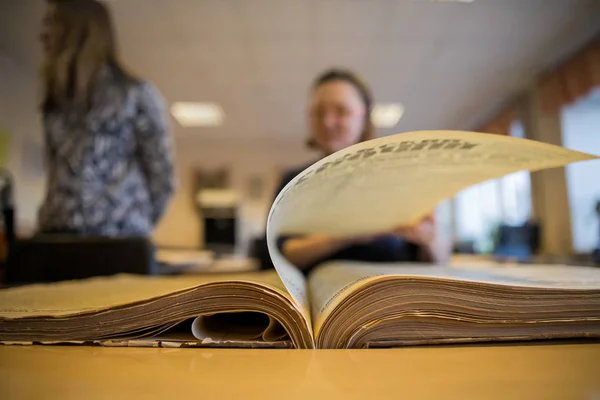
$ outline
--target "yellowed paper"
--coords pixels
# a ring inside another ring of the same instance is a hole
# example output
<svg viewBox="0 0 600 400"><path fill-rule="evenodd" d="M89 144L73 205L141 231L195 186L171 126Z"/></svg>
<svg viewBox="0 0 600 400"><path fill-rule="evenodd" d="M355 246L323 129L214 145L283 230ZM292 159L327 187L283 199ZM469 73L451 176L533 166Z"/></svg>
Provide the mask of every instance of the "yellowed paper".
<svg viewBox="0 0 600 400"><path fill-rule="evenodd" d="M306 280L300 271L286 260L277 248L275 235L277 231L276 226L267 222L267 242L270 255L273 263L284 287L294 303L302 314L308 326L311 327L310 301L308 296Z"/></svg>
<svg viewBox="0 0 600 400"><path fill-rule="evenodd" d="M304 171L285 188L275 202L274 216L281 219L280 225L283 232L334 234L350 234L377 231L413 222L432 210L436 204L471 185L520 170L535 170L559 166L572 162L594 158L593 156L538 142L496 135L446 131L431 131L400 134L366 142L348 148L324 159Z"/></svg>
<svg viewBox="0 0 600 400"><path fill-rule="evenodd" d="M311 300L311 309L313 321L314 336L317 337L322 325L334 309L350 295L355 293L362 286L368 284L383 276L423 276L441 278L454 278L461 273L452 274L452 270L446 267L422 264L412 264L404 263L400 265L376 263L378 264L347 261L332 261L317 268L311 276L308 283Z"/></svg>
<svg viewBox="0 0 600 400"><path fill-rule="evenodd" d="M323 159L302 172L281 191L270 210L267 227L269 250L281 279L298 304L305 304L306 290L301 287L294 267L285 261L276 246L277 237L283 233L347 235L381 231L415 222L431 211L439 202L474 184L521 170L536 170L561 166L572 162L596 158L595 156L569 150L549 144L497 135L455 131L422 131L395 135L357 144Z"/></svg>
<svg viewBox="0 0 600 400"><path fill-rule="evenodd" d="M38 341L43 342L85 340L113 341L125 345L138 345L137 338L152 341L171 340L173 327L193 319L211 332L211 337L195 337L204 345L223 345L260 347L267 343L276 347L293 345L303 348L312 348L314 344L311 327L274 270L241 274L226 274L161 277L122 275L11 288L0 291L0 338L2 342L19 341ZM249 341L244 336L250 328L263 331L256 339ZM193 328L185 340L195 340L191 334L201 332Z"/></svg>
<svg viewBox="0 0 600 400"><path fill-rule="evenodd" d="M311 301L311 311L314 335L316 338L323 323L332 310L359 286L363 282L374 275L372 265L365 266L364 268L348 268L336 267L335 263L331 265L323 265L315 270L308 281L308 285Z"/></svg>
<svg viewBox="0 0 600 400"><path fill-rule="evenodd" d="M479 267L458 265L453 268L469 273L469 270L473 276L492 276L490 283L525 286L530 287L562 289L596 289L600 288L600 269L595 267L587 267L567 265L530 265L516 264L505 266L496 264L492 266L483 266Z"/></svg>
<svg viewBox="0 0 600 400"><path fill-rule="evenodd" d="M127 275L91 278L83 281L67 281L49 284L38 284L0 290L0 318L17 318L26 316L30 317L46 315L53 316L64 316L99 310L107 309L117 306L150 299L194 288L203 285L221 282L247 282L277 290L281 294L293 302L290 295L275 272L270 271L262 273L216 275L187 275L172 277L158 277Z"/></svg>
<svg viewBox="0 0 600 400"><path fill-rule="evenodd" d="M314 337L318 336L322 326L337 306L361 287L380 280L393 279L428 278L434 280L456 280L466 282L544 289L577 290L600 290L600 270L593 267L584 267L553 265L522 265L510 267L490 266L473 267L447 266L405 263L401 264L369 263L345 261L333 261L319 267L311 276L308 283L311 297Z"/></svg>

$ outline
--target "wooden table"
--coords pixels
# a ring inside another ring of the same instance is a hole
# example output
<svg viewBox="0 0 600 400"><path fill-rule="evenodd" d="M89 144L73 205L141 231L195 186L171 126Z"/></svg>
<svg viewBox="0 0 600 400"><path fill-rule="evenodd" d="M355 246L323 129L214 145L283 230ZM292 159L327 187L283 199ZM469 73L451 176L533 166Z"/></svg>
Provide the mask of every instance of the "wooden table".
<svg viewBox="0 0 600 400"><path fill-rule="evenodd" d="M378 350L257 350L117 348L52 346L0 346L0 399L46 398L172 398L189 397L210 399L233 398L282 399L351 398L514 399L600 399L600 343L560 344L424 347Z"/></svg>

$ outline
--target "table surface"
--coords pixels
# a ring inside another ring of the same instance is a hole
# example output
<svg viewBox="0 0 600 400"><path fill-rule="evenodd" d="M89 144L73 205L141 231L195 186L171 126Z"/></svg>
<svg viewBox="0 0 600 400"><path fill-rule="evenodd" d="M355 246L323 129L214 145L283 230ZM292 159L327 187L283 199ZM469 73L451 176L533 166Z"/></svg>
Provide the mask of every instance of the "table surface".
<svg viewBox="0 0 600 400"><path fill-rule="evenodd" d="M129 398L133 397L162 398L186 395L203 398L279 398L377 398L494 399L498 398L549 399L600 399L600 343L571 344L547 342L543 344L476 346L416 347L393 349L353 350L276 350L208 349L118 348L63 346L0 346L0 398Z"/></svg>

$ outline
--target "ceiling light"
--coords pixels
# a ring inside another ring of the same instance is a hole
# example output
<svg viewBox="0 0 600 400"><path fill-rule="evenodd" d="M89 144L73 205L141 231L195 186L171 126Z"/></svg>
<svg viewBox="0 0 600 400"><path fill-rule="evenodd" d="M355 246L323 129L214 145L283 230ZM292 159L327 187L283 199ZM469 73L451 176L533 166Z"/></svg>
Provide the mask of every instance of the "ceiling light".
<svg viewBox="0 0 600 400"><path fill-rule="evenodd" d="M198 191L196 200L199 205L204 208L225 208L238 206L237 205L239 198L238 192L231 189L203 189Z"/></svg>
<svg viewBox="0 0 600 400"><path fill-rule="evenodd" d="M475 1L473 0L411 0L414 2L435 2L444 3L448 2L465 3L471 3Z"/></svg>
<svg viewBox="0 0 600 400"><path fill-rule="evenodd" d="M223 124L224 118L224 113L221 107L215 103L180 102L175 102L171 108L171 113L182 126L186 127L209 126L218 126Z"/></svg>
<svg viewBox="0 0 600 400"><path fill-rule="evenodd" d="M371 115L372 120L375 126L381 128L391 128L395 126L398 122L402 116L404 112L404 106L400 103L390 103L386 104L376 104L373 109Z"/></svg>

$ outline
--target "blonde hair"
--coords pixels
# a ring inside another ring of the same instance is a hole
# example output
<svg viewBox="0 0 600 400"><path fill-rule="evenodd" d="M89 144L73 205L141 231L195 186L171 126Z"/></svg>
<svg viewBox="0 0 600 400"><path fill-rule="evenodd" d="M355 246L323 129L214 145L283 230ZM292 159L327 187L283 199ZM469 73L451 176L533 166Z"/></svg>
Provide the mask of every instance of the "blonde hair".
<svg viewBox="0 0 600 400"><path fill-rule="evenodd" d="M46 57L41 71L43 86L43 100L42 107L43 111L52 111L63 106L68 102L89 108L94 83L103 66L109 66L124 83L136 79L126 72L118 59L116 41L109 12L105 5L95 0L48 0L48 4L55 7L55 21L59 29L59 50L57 54Z"/></svg>

